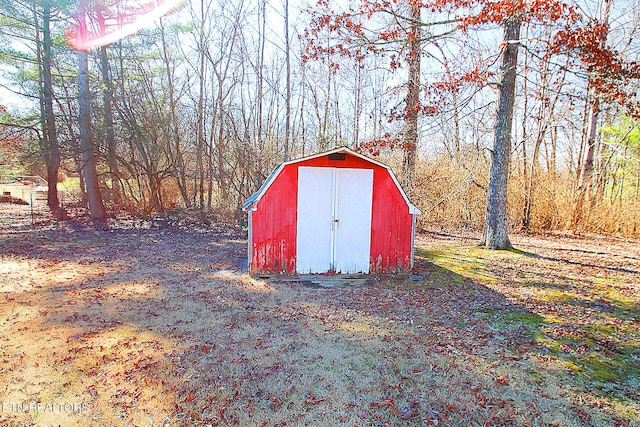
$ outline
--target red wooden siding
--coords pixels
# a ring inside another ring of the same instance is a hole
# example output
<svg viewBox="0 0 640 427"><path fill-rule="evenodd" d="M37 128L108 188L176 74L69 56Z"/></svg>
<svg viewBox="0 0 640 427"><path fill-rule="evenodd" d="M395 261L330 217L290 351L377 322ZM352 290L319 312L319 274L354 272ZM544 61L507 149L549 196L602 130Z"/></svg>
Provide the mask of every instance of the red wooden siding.
<svg viewBox="0 0 640 427"><path fill-rule="evenodd" d="M389 273L404 270L411 269L412 235L413 230L412 221L412 216L404 199L397 186L386 169L377 166L374 173L374 185L372 215L371 255L370 273Z"/></svg>
<svg viewBox="0 0 640 427"><path fill-rule="evenodd" d="M371 247L370 258L370 273L387 273L410 269L411 263L412 225L412 216L409 212L409 208L387 169L358 157L347 154L344 161L329 160L327 155L298 163L289 167L305 166L347 168L365 168L374 170Z"/></svg>
<svg viewBox="0 0 640 427"><path fill-rule="evenodd" d="M286 165L273 181L257 204L255 211L251 212L252 220L251 274L291 274L296 272L297 187L299 166L317 167L374 169L372 211L372 224L370 254L370 273L387 273L410 270L412 249L413 218L409 211L409 207L400 190L386 168L361 158L346 153L346 160L330 160L326 155Z"/></svg>
<svg viewBox="0 0 640 427"><path fill-rule="evenodd" d="M276 178L262 198L258 203L256 211L252 212L252 235L251 274L257 273L270 274L286 274L295 272L296 246L297 174L297 167L285 167Z"/></svg>

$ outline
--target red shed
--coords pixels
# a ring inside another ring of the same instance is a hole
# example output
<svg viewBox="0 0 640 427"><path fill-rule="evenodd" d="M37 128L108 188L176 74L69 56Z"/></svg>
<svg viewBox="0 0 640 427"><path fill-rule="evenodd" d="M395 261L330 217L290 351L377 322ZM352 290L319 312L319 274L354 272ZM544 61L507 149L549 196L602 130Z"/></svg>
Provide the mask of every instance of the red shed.
<svg viewBox="0 0 640 427"><path fill-rule="evenodd" d="M410 203L390 168L342 146L333 150L286 162L276 167L258 191L245 202L242 209L248 212L249 242L249 273L255 275L325 273L387 273L409 271L413 264L413 249L416 215L421 212Z"/></svg>

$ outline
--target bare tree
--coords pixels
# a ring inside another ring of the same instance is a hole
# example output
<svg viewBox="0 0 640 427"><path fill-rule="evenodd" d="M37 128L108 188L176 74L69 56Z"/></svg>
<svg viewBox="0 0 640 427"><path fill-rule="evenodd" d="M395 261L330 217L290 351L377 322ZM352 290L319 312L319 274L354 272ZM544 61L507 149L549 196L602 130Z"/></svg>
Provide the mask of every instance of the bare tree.
<svg viewBox="0 0 640 427"><path fill-rule="evenodd" d="M585 121L587 126L583 141L586 146L586 155L580 171L574 210L573 212L572 225L574 232L578 229L583 218L585 202L591 197L590 193L594 178L594 160L597 142L598 142L598 120L601 107L598 93L597 93L589 81L587 93L588 112ZM602 24L608 29L609 17L612 0L602 0L603 13L602 18ZM605 32L604 41L606 41L607 34Z"/></svg>
<svg viewBox="0 0 640 427"><path fill-rule="evenodd" d="M515 95L516 72L519 44L521 21L519 17L512 17L503 24L504 28L501 73L499 88L498 108L494 132L494 142L491 157L491 165L483 234L480 245L492 249L510 249L511 245L508 234L507 203L507 194L511 148L511 135Z"/></svg>
<svg viewBox="0 0 640 427"><path fill-rule="evenodd" d="M289 27L289 0L284 0L285 40L285 51L286 73L286 98L285 127L284 158L285 161L289 160L290 129L291 125L291 60L290 56L291 52L290 46Z"/></svg>
<svg viewBox="0 0 640 427"><path fill-rule="evenodd" d="M91 218L95 220L102 220L106 219L106 214L99 185L98 177L96 168L97 158L93 142L91 136L91 122L90 103L89 80L88 55L86 51L78 51L78 62L79 76L78 83L79 93L78 97L79 105L79 137L81 146L83 166L83 172L88 200L88 204ZM81 7L82 0L79 0L79 7Z"/></svg>
<svg viewBox="0 0 640 427"><path fill-rule="evenodd" d="M166 82L168 89L168 101L169 111L167 147L169 153L171 153L173 166L172 171L172 175L174 178L186 207L191 207L191 202L187 190L186 168L183 154L182 139L179 129L179 123L178 116L176 111L177 105L180 101L179 96L176 92L176 80L174 71L174 67L169 51L166 30L161 17L159 25L160 29L161 52L161 56L166 74Z"/></svg>
<svg viewBox="0 0 640 427"><path fill-rule="evenodd" d="M409 73L407 86L404 141L403 152L402 181L404 190L411 196L413 192L413 180L415 173L417 151L418 133L418 119L420 111L420 72L422 51L421 48L421 7L419 3L411 2L409 6L409 10L410 30L408 34L408 54Z"/></svg>
<svg viewBox="0 0 640 427"><path fill-rule="evenodd" d="M52 211L57 211L60 205L57 191L58 174L61 160L56 125L56 121L53 108L53 91L51 67L52 61L52 43L50 23L51 19L51 5L49 1L43 3L42 48L42 101L44 137L46 141L45 146L45 156L47 171L47 181L48 187L47 204Z"/></svg>
<svg viewBox="0 0 640 427"><path fill-rule="evenodd" d="M114 100L114 86L112 80L108 54L106 45L99 48L99 58L103 89L103 118L104 136L106 144L107 154L107 161L111 182L112 190L114 194L114 200L118 202L121 195L120 176L118 170L118 161L117 157L114 124L113 108Z"/></svg>

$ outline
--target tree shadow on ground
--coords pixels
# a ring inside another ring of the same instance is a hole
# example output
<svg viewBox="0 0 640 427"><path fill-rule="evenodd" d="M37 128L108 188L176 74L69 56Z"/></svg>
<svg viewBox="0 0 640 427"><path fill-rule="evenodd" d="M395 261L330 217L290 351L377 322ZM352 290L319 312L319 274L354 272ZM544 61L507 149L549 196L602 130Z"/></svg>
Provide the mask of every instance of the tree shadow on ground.
<svg viewBox="0 0 640 427"><path fill-rule="evenodd" d="M144 221L98 229L84 226L27 232L3 239L2 252L40 271L42 280L29 291L5 294L7 314L2 320L7 332L4 351L23 355L13 372L4 371L12 397L26 391L30 399L74 399L89 402L92 410L70 421L87 425L141 425L171 419L171 425L411 425L555 425L581 425L585 410L575 403L567 404L563 379L539 370L530 359L542 351L534 338L540 334L540 316L483 284L418 257L415 272L422 280L372 278L367 286L310 289L295 281L255 280L235 269L244 256L246 243L242 230ZM586 412L590 417L612 420L610 414L591 407ZM32 423L43 421L33 414Z"/></svg>
<svg viewBox="0 0 640 427"><path fill-rule="evenodd" d="M577 261L564 258L545 256L515 248L509 250L513 253L532 258L555 262L584 267L631 274L640 274L640 270L631 269L622 267L606 265L605 263L597 264L581 261ZM584 253L592 255L605 254L598 252L580 250L569 250L574 252ZM555 250L565 251L569 251L561 248Z"/></svg>
<svg viewBox="0 0 640 427"><path fill-rule="evenodd" d="M532 331L536 342L535 353L539 358L546 358L567 374L569 382L611 402L622 401L635 405L636 417L640 375L638 345L640 341L638 307L633 298L633 271L615 268L616 276L602 276L600 264L587 271L591 263L580 263L580 268L568 270L554 258L516 249L508 252L493 252L471 248L451 248L451 254L443 255L441 250L423 253L427 258L449 266L471 277L487 278L485 283L527 308L533 315L499 310L490 314L496 327L507 329L519 323Z"/></svg>

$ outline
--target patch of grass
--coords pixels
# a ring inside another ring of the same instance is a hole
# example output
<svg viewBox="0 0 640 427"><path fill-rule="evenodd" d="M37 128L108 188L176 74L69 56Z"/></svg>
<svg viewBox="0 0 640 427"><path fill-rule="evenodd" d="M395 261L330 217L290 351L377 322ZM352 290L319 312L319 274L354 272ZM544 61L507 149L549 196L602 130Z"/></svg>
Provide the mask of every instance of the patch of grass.
<svg viewBox="0 0 640 427"><path fill-rule="evenodd" d="M545 351L556 356L562 353L561 346L564 343L560 340L550 338L548 334L545 333L544 329L542 329L540 334L536 338L536 343L542 347Z"/></svg>
<svg viewBox="0 0 640 427"><path fill-rule="evenodd" d="M562 317L551 313L544 313L540 316L542 316L544 320L544 323L550 325L557 324L561 324L566 320Z"/></svg>
<svg viewBox="0 0 640 427"><path fill-rule="evenodd" d="M546 326L541 328L540 333L536 338L536 342L557 359L560 366L569 367L570 371L580 376L584 380L593 380L592 386L602 391L608 392L621 390L623 384L637 388L640 377L640 367L637 356L633 353L639 349L634 345L624 346L617 346L609 340L602 338L603 334L610 335L614 334L614 329L600 326L578 329L573 333L564 332L560 336L555 328Z"/></svg>
<svg viewBox="0 0 640 427"><path fill-rule="evenodd" d="M79 177L69 177L63 181L65 182L58 183L58 190L63 191L66 197L78 198L80 194L80 181Z"/></svg>
<svg viewBox="0 0 640 427"><path fill-rule="evenodd" d="M534 297L538 300L544 302L566 303L576 299L577 295L572 293L557 289L551 288L540 288L538 294Z"/></svg>
<svg viewBox="0 0 640 427"><path fill-rule="evenodd" d="M614 327L607 325L602 325L599 324L595 325L587 325L583 328L587 331L594 333L610 335L614 335L616 333L616 329Z"/></svg>
<svg viewBox="0 0 640 427"><path fill-rule="evenodd" d="M614 360L592 354L586 357L578 357L574 358L574 363L584 368L586 375L593 379L604 383L608 383L612 381L619 382L630 372L630 366L619 360Z"/></svg>
<svg viewBox="0 0 640 427"><path fill-rule="evenodd" d="M429 250L419 249L415 252L418 257L422 257L432 263L466 278L477 280L490 283L496 283L497 279L488 269L489 263L489 250L480 248L466 248L462 251L454 246L441 249L435 250Z"/></svg>
<svg viewBox="0 0 640 427"><path fill-rule="evenodd" d="M532 313L528 312L527 313L519 312L509 312L506 316L507 321L511 321L518 322L530 327L537 327L546 322L544 317L536 313Z"/></svg>
<svg viewBox="0 0 640 427"><path fill-rule="evenodd" d="M606 277L600 277L604 269L597 268L603 259L586 260L582 258L570 259L565 263L564 252L556 252L540 256L530 250L492 251L466 245L452 246L445 244L440 246L432 245L428 249L416 253L438 266L466 278L472 279L523 305L523 310L487 309L476 312L476 316L486 321L495 329L505 334L526 330L536 344L538 352L548 367L555 366L567 382L599 391L611 405L640 417L634 403L640 395L640 338L638 293L630 292L638 281L618 270ZM591 252L574 251L582 257ZM592 251L595 257L600 255L598 251Z"/></svg>
<svg viewBox="0 0 640 427"><path fill-rule="evenodd" d="M546 323L545 318L534 312L530 312L495 310L485 310L476 313L477 316L488 321L494 328L507 332L524 329L532 340L539 340L541 336L540 330L540 326Z"/></svg>
<svg viewBox="0 0 640 427"><path fill-rule="evenodd" d="M479 316L489 320L497 321L496 326L502 327L515 325L516 326L523 325L529 327L538 327L546 322L544 317L536 313L528 312L516 312L497 310L486 310L477 313Z"/></svg>
<svg viewBox="0 0 640 427"><path fill-rule="evenodd" d="M624 319L640 319L640 309L638 302L623 294L617 289L618 285L612 281L608 281L610 285L596 284L594 287L594 291L601 295L601 300L611 305L615 310L617 315Z"/></svg>

